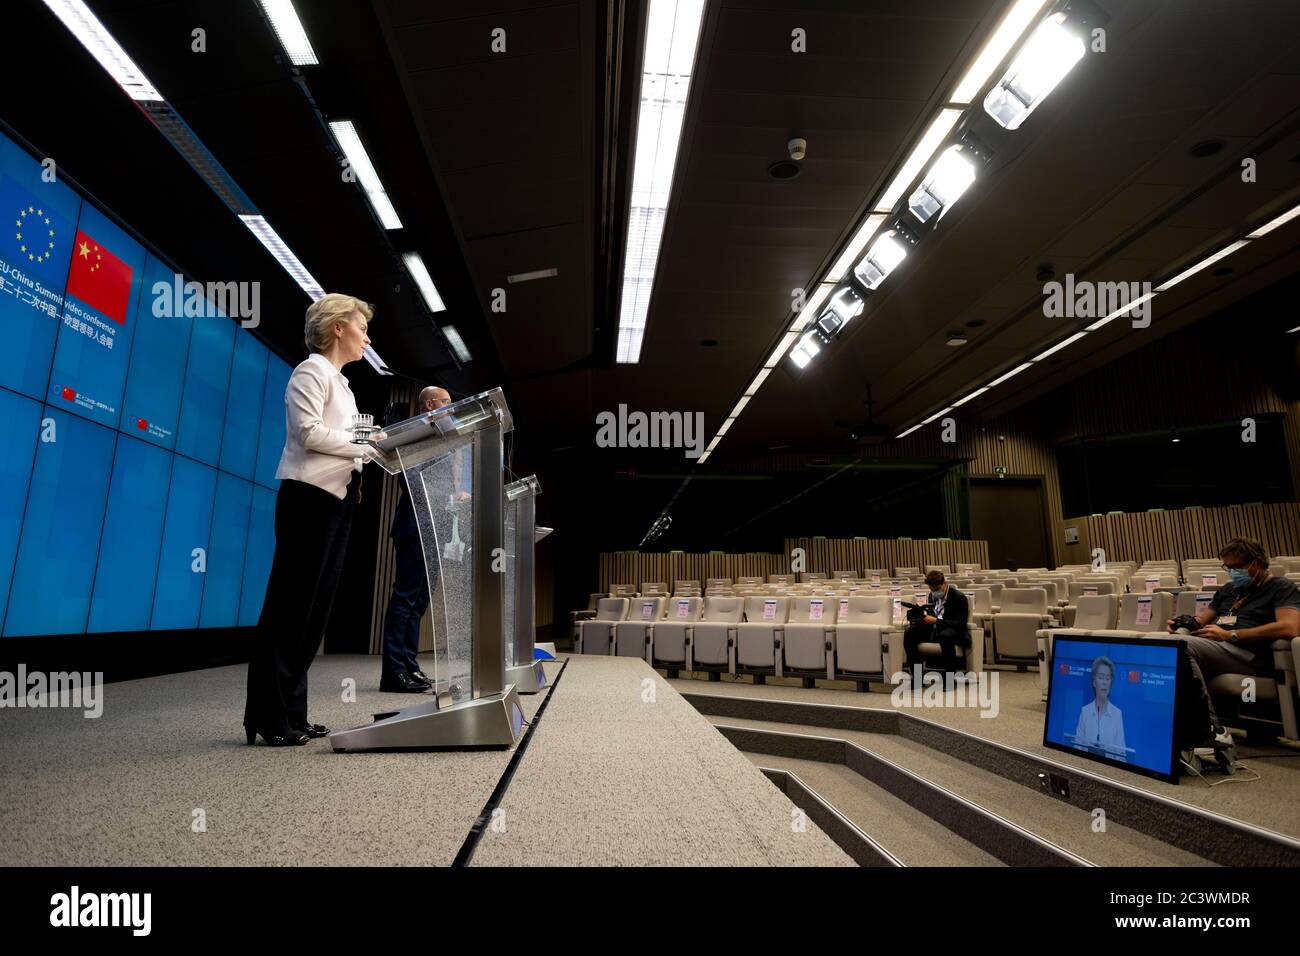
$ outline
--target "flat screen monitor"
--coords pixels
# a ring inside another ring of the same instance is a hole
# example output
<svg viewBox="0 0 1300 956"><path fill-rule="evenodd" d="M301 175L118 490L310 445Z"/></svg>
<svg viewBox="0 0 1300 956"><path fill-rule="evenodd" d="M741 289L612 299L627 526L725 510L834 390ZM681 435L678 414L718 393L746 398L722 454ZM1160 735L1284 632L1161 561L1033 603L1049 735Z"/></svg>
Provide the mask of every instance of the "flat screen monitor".
<svg viewBox="0 0 1300 956"><path fill-rule="evenodd" d="M1175 639L1080 636L1060 636L1054 639L1043 745L1172 782L1178 783L1177 712L1180 682L1190 678L1181 642Z"/></svg>

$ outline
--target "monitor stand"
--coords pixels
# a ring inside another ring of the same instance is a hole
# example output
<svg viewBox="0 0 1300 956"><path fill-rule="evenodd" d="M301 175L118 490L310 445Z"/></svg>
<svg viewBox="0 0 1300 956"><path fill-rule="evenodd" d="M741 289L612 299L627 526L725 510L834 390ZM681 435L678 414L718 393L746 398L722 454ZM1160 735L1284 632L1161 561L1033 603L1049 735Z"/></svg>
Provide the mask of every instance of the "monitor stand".
<svg viewBox="0 0 1300 956"><path fill-rule="evenodd" d="M436 697L400 710L375 714L375 723L333 733L329 737L333 751L340 752L387 749L414 749L456 747L510 747L523 729L524 715L515 687L508 684L502 693L441 707Z"/></svg>

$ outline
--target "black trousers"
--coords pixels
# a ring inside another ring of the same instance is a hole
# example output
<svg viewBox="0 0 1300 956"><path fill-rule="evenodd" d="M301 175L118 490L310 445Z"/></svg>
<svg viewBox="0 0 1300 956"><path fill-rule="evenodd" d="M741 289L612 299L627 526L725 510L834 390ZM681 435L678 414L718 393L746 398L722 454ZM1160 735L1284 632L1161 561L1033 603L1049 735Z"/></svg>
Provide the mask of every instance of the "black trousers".
<svg viewBox="0 0 1300 956"><path fill-rule="evenodd" d="M429 580L437 581L436 567L426 575L426 566L418 532L414 535L404 533L393 536L396 560L395 575L384 623L382 672L384 676L412 673L418 669L417 655L421 620L430 603Z"/></svg>
<svg viewBox="0 0 1300 956"><path fill-rule="evenodd" d="M922 623L909 625L904 634L905 670L910 674L914 663L924 665L925 661L919 650L919 645L923 643L939 643L941 651L940 667L946 672L955 672L958 668L956 649L966 645L966 630L943 620L934 625Z"/></svg>
<svg viewBox="0 0 1300 956"><path fill-rule="evenodd" d="M268 734L284 734L307 727L308 670L322 643L342 568L361 476L354 471L343 500L311 484L290 479L282 479L277 496L274 520L276 547L249 666L244 727Z"/></svg>

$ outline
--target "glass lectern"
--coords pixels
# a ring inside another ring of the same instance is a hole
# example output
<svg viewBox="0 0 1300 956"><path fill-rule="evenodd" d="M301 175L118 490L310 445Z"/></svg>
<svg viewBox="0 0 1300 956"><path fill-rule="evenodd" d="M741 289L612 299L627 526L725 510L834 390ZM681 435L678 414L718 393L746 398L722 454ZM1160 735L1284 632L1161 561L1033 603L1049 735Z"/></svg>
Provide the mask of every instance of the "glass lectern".
<svg viewBox="0 0 1300 956"><path fill-rule="evenodd" d="M389 426L383 441L373 441L374 427L363 422L355 429L356 441L370 445L376 462L391 474L403 474L416 518L430 591L430 610L435 631L432 698L398 711L375 714L374 723L329 735L335 751L461 746L509 746L521 731L524 717L515 688L506 682L504 634L503 437L512 427L512 419L499 388Z"/></svg>
<svg viewBox="0 0 1300 956"><path fill-rule="evenodd" d="M513 482L505 487L505 534L506 544L505 625L504 634L507 684L513 684L519 693L537 693L547 685L541 661L535 659L535 570L534 553L536 537L536 495L540 493L540 485L534 475Z"/></svg>

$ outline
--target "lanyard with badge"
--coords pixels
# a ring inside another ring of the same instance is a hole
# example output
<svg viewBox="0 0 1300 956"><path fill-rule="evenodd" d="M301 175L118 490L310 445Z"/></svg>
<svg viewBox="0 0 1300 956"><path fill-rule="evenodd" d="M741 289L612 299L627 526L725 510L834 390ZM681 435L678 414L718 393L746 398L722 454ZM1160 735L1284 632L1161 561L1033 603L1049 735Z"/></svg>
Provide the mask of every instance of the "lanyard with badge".
<svg viewBox="0 0 1300 956"><path fill-rule="evenodd" d="M1250 595L1247 593L1243 593L1233 603L1227 614L1221 615L1215 623L1222 628L1230 629L1237 627L1238 616L1235 612L1244 604ZM1253 582L1250 588L1256 586Z"/></svg>

